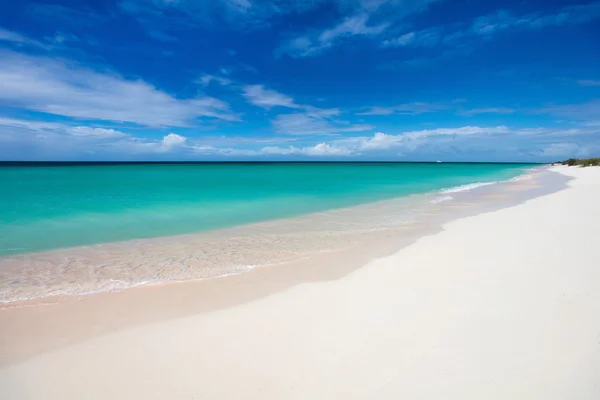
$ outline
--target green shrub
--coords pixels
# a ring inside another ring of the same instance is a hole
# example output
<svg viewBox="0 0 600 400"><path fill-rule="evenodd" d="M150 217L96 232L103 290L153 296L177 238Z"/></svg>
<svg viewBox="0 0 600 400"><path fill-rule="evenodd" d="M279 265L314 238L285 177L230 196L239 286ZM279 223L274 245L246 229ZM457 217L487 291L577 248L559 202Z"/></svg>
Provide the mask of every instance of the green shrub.
<svg viewBox="0 0 600 400"><path fill-rule="evenodd" d="M574 166L588 167L591 166L600 166L600 158L578 159L574 159L572 158L562 162L563 165Z"/></svg>

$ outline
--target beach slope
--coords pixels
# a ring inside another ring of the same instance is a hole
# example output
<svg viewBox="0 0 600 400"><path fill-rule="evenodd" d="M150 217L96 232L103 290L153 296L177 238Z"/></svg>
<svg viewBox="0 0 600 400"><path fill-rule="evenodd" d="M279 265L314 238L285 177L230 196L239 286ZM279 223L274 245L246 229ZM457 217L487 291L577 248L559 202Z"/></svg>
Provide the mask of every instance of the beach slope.
<svg viewBox="0 0 600 400"><path fill-rule="evenodd" d="M557 167L556 171L573 177L567 189L508 208L446 223L442 232L421 238L393 255L373 261L341 278L304 283L249 301L239 301L221 309L130 327L83 340L6 365L0 371L0 398L13 400L30 399L59 400L78 399L184 399L188 400L241 399L599 399L600 392L600 168L579 168ZM136 301L140 303L149 292L161 297L161 288L144 291ZM120 304L121 312L131 305Z"/></svg>

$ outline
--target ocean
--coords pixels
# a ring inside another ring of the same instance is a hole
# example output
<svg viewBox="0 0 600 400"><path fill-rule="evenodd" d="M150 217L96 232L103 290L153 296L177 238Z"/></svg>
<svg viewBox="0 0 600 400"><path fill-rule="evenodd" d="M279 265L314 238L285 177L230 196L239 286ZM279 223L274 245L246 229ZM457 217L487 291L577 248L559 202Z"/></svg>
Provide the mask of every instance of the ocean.
<svg viewBox="0 0 600 400"><path fill-rule="evenodd" d="M42 299L57 296L79 296L98 292L117 291L149 283L218 277L247 272L259 266L289 263L323 253L362 248L367 252L383 243L394 244L403 237L414 237L417 230L435 225L438 215L455 216L460 209L474 210L475 205L493 203L536 185L543 173L531 164L387 163L297 163L49 164L4 164L0 165L0 304Z"/></svg>
<svg viewBox="0 0 600 400"><path fill-rule="evenodd" d="M197 232L304 214L459 186L472 183L506 180L519 174L527 165L519 164L399 163L198 163L194 164L72 164L0 165L0 255L5 255L92 244Z"/></svg>

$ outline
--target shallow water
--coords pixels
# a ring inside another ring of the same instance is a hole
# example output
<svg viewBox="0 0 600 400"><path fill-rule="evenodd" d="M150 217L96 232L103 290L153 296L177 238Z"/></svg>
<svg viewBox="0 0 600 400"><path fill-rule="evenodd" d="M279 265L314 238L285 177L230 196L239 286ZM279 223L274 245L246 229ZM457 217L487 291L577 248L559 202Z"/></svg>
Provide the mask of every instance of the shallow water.
<svg viewBox="0 0 600 400"><path fill-rule="evenodd" d="M510 192L525 187L530 187L538 181L542 170L528 170L527 174L511 178L503 183L494 184L489 181L465 184L420 194L392 198L349 207L326 210L297 217L286 218L202 232L74 247L8 256L0 258L0 302L5 303L63 295L80 295L108 291L116 291L148 283L224 276L246 272L256 267L288 262L324 252L337 251L364 244L391 240L414 228L428 224L443 213L457 214L457 210L471 208L509 196ZM523 168L512 171L523 172Z"/></svg>
<svg viewBox="0 0 600 400"><path fill-rule="evenodd" d="M0 256L75 246L198 232L346 207L469 184L509 179L519 174L527 165L515 164L312 163L211 163L205 164L155 164L61 165L53 164L29 165L0 165Z"/></svg>

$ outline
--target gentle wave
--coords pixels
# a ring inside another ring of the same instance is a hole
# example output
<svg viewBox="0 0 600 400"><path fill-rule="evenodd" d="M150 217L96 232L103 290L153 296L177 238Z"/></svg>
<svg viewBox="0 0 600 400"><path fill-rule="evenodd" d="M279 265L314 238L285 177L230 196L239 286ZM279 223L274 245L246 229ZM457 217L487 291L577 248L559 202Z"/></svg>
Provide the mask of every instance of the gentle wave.
<svg viewBox="0 0 600 400"><path fill-rule="evenodd" d="M493 181L489 182L479 182L463 185L458 186L440 190L440 193L455 193L467 191L475 189L480 187L485 186L496 184L499 183L496 181Z"/></svg>
<svg viewBox="0 0 600 400"><path fill-rule="evenodd" d="M532 175L528 174L523 174L525 175L520 175L510 179L509 181L512 182L527 180L530 180L534 178Z"/></svg>
<svg viewBox="0 0 600 400"><path fill-rule="evenodd" d="M9 304L19 302L34 301L56 297L67 296L81 297L95 294L117 292L150 284L157 284L189 280L194 279L219 278L243 274L261 266L262 265L251 264L253 265L241 265L232 267L232 270L215 276L175 276L137 281L128 282L120 280L110 279L110 283L104 282L99 288L88 290L82 290L76 284L67 289L53 290L49 290L43 294L23 295L15 295L15 292L6 291L5 293L0 292L0 304Z"/></svg>
<svg viewBox="0 0 600 400"><path fill-rule="evenodd" d="M440 196L442 197L438 197L430 201L430 203L435 204L437 204L453 200L453 197L451 196Z"/></svg>

